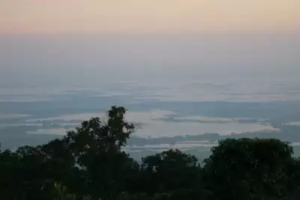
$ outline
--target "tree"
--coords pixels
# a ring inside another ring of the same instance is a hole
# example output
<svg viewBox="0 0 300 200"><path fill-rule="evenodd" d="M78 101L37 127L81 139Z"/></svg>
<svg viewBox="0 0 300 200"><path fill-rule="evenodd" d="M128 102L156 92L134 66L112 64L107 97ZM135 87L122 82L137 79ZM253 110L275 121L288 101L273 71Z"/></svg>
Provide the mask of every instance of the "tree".
<svg viewBox="0 0 300 200"><path fill-rule="evenodd" d="M300 198L300 160L299 158L297 159L293 159L288 165L288 184L286 185L288 189L287 191L289 200L299 200Z"/></svg>
<svg viewBox="0 0 300 200"><path fill-rule="evenodd" d="M286 200L295 200L300 198L300 160L292 158L293 149L289 144L273 139L229 139L221 141L217 147L212 148L212 155L206 160L202 169L195 156L189 155L179 150L169 150L143 158L141 166L122 150L131 134L135 130L133 125L125 121L126 110L122 107L113 107L108 112L106 121L95 118L85 121L76 130L68 132L65 137L51 141L45 145L20 147L17 151L0 151L0 189L1 199L28 200L100 200L137 200L193 200L197 199L208 200Z"/></svg>
<svg viewBox="0 0 300 200"><path fill-rule="evenodd" d="M122 147L126 145L127 140L132 132L134 131L134 125L126 122L124 118L126 111L123 107L113 107L108 112L108 117L107 121L102 121L98 118L93 118L88 121L84 121L81 126L74 131L68 132L67 136L63 139L74 157L76 167L80 170L82 174L85 174L83 186L89 194L91 194L95 197L104 199L112 199L118 194L131 174L138 170L138 164L125 153L122 151Z"/></svg>
<svg viewBox="0 0 300 200"><path fill-rule="evenodd" d="M201 179L201 168L195 156L189 155L184 153L179 150L169 150L142 159L142 164L141 168L142 172L142 179L138 182L143 183L141 190L149 194L158 193L168 193L170 198L173 199L177 196L182 194L186 194L186 199L189 195L195 198L200 196L204 194L202 190ZM195 196L197 192L197 196Z"/></svg>
<svg viewBox="0 0 300 200"><path fill-rule="evenodd" d="M0 190L1 198L6 199L13 199L14 195L17 191L17 186L15 181L16 177L15 172L16 172L19 165L19 162L17 154L12 152L8 150L4 151L0 153Z"/></svg>
<svg viewBox="0 0 300 200"><path fill-rule="evenodd" d="M286 186L288 178L287 174L288 164L292 162L292 148L288 144L275 139L225 139L227 140L220 141L218 146L212 149L212 154L205 162L204 172L205 176L205 181L208 185L209 189L221 200L226 200L243 199L247 200L262 199L285 199L287 196Z"/></svg>
<svg viewBox="0 0 300 200"><path fill-rule="evenodd" d="M5 151L0 153L0 167L2 178L0 181L2 188L7 188L5 195L10 199L22 200L28 199L32 200L45 199L53 200L51 195L54 183L58 182L67 186L71 193L74 192L81 197L88 193L92 198L113 199L122 191L128 181L138 172L139 168L138 164L125 153L122 149L130 135L134 130L134 126L126 122L124 118L126 111L123 107L117 107L113 106L108 112L108 117L106 121L102 121L98 118L93 118L88 121L84 121L81 126L74 131L68 132L66 136L61 139L54 140L44 145L40 145L35 147L29 146L20 147L16 152Z"/></svg>

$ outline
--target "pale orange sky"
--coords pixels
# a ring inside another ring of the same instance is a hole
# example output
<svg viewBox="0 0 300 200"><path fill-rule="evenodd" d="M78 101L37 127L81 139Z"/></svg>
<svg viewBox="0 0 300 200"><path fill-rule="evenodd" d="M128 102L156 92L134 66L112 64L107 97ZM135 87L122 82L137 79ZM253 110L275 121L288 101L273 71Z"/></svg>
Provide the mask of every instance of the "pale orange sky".
<svg viewBox="0 0 300 200"><path fill-rule="evenodd" d="M300 32L300 0L0 0L0 33L99 33L175 33L228 32L248 31L253 32L269 31L272 32Z"/></svg>

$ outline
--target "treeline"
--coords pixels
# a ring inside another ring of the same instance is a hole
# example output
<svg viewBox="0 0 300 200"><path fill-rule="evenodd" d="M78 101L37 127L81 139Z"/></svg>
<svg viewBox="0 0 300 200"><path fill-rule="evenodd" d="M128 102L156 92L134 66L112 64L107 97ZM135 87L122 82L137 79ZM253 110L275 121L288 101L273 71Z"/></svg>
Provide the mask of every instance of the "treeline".
<svg viewBox="0 0 300 200"><path fill-rule="evenodd" d="M133 125L126 122L124 118L126 111L123 107L112 107L108 112L107 120L102 121L98 118L83 122L81 126L70 132L63 138L54 140L46 144L37 146L24 146L13 152L8 150L0 151L0 199L9 200L104 200L239 200L300 200L300 161L292 157L293 153L292 147L288 144L276 139L227 139L219 142L219 146L212 148L212 155L202 163L198 162L196 158L178 150L170 150L143 158L140 165L122 150L131 134L135 129Z"/></svg>
<svg viewBox="0 0 300 200"><path fill-rule="evenodd" d="M300 142L300 125L281 125L278 130L265 130L253 132L247 132L236 134L233 133L229 135L221 135L217 133L207 133L199 135L174 136L166 137L152 138L148 138L132 137L128 140L127 144L130 146L135 146L133 145L142 146L149 145L168 144L173 145L177 143L181 143L195 141L206 141L210 143L213 143L218 140L222 140L232 138L230 139L251 138L263 138L267 139L274 138L284 141L292 142L296 142L296 143Z"/></svg>

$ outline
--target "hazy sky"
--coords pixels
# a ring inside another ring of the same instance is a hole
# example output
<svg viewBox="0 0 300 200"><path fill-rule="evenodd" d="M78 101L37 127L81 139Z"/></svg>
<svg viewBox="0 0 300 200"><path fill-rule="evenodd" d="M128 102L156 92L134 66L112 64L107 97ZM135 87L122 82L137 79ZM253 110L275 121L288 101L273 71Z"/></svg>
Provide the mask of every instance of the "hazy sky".
<svg viewBox="0 0 300 200"><path fill-rule="evenodd" d="M0 0L0 33L96 33L102 32L115 33L170 33L227 32L247 31L254 32L260 31L281 32L295 32L300 31L300 0Z"/></svg>
<svg viewBox="0 0 300 200"><path fill-rule="evenodd" d="M0 0L0 82L6 80L11 83L26 78L24 82L34 80L38 78L56 83L58 79L64 83L67 79L76 81L81 80L88 81L114 77L131 79L137 77L143 79L161 77L165 79L200 79L213 76L219 79L238 77L255 77L262 74L262 79L274 79L284 76L289 79L293 76L299 79L300 65L300 0ZM82 33L97 33L95 34L80 34Z"/></svg>

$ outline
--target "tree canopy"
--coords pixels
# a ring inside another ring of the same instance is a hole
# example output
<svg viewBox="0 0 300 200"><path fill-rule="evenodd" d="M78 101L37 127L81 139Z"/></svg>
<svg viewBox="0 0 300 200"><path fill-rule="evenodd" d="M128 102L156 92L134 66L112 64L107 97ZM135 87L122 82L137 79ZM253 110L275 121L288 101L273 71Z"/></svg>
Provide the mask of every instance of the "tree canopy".
<svg viewBox="0 0 300 200"><path fill-rule="evenodd" d="M125 121L126 108L113 106L108 112L107 119L93 118L82 123L80 127L68 132L63 138L53 140L48 143L35 146L25 146L13 151L8 150L0 151L0 198L6 200L106 200L194 200L198 199L207 200L281 200L289 199L293 200L300 199L300 160L293 157L293 149L289 144L275 139L228 139L220 141L218 146L213 148L211 156L203 163L199 163L195 156L186 154L182 151L175 149L165 151L143 158L140 163L132 159L123 149L127 144L127 140L135 130L134 125Z"/></svg>

